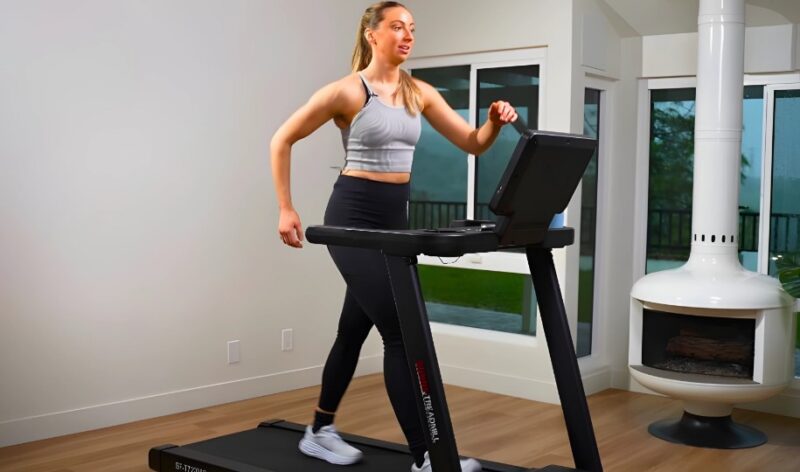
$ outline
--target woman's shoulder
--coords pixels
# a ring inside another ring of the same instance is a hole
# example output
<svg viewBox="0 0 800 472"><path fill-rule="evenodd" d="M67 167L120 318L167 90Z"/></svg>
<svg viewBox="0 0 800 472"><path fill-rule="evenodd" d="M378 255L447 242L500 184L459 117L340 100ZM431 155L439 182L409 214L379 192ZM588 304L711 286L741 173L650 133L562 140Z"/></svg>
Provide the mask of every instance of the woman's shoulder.
<svg viewBox="0 0 800 472"><path fill-rule="evenodd" d="M323 86L312 95L310 102L317 104L327 109L335 115L350 113L351 109L355 107L360 103L363 103L364 97L363 87L359 83L358 75L354 73L329 83Z"/></svg>
<svg viewBox="0 0 800 472"><path fill-rule="evenodd" d="M358 73L351 73L322 87L319 92L325 94L332 100L339 103L346 103L354 101L363 102L364 89L360 79Z"/></svg>
<svg viewBox="0 0 800 472"><path fill-rule="evenodd" d="M419 89L423 97L423 98L427 98L431 96L431 94L436 94L437 92L435 88L431 85L423 80L415 77L411 77L414 83Z"/></svg>
<svg viewBox="0 0 800 472"><path fill-rule="evenodd" d="M432 98L438 93L436 89L428 83L416 77L412 77L412 79L420 91L423 101L426 107L430 103Z"/></svg>

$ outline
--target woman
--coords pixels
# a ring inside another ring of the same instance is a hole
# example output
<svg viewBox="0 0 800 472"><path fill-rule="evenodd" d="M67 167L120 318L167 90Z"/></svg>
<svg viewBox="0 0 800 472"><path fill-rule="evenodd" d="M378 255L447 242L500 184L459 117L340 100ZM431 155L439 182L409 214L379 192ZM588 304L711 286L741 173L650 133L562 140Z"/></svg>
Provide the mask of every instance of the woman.
<svg viewBox="0 0 800 472"><path fill-rule="evenodd" d="M336 183L325 213L325 225L394 229L407 228L410 173L414 148L421 131L420 112L436 130L465 152L479 156L490 147L504 125L516 120L517 114L509 103L501 101L491 103L487 122L478 129L472 128L451 108L434 88L401 70L400 66L409 56L414 44L414 21L410 12L398 2L380 2L366 9L359 26L353 58L353 73L320 89L278 129L271 142L272 172L280 208L279 233L285 245L302 248L303 231L300 219L292 204L289 186L291 146L331 119L341 130L346 153L345 165ZM338 464L353 464L362 458L361 452L342 441L333 425L334 415L353 375L362 345L373 324L377 327L384 343L384 375L387 392L414 459L411 471L430 470L423 433L416 410L412 379L408 369L396 311L383 258L378 251L330 246L329 251L347 286L336 339L324 368L320 398L313 425L308 427L299 447L305 454ZM462 462L463 471L480 470L479 462L471 459Z"/></svg>

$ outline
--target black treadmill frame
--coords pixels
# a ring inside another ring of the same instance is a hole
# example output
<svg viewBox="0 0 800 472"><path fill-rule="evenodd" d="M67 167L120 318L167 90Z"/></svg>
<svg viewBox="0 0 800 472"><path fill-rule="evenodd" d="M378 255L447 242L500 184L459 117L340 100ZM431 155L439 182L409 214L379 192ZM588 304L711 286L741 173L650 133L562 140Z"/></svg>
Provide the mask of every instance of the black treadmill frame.
<svg viewBox="0 0 800 472"><path fill-rule="evenodd" d="M596 146L596 141L586 137L529 130L522 135L489 207L499 216L496 225L462 221L462 227L438 230L379 230L322 226L308 227L306 234L308 242L382 250L390 279L411 374L420 388L416 400L418 413L428 447L432 468L436 472L460 472L459 457L417 269L417 254L447 256L524 246L542 322L576 469L595 472L603 470L552 256L552 249L572 244L574 240L573 228L550 229L549 224L555 214L565 209ZM266 470L222 458L213 457L184 448L167 445L151 449L150 461L152 470L181 470L185 472L216 472L220 471L261 472ZM199 468L176 468L177 456L203 466ZM526 470L495 463L504 468L491 470L485 462L486 470L509 471ZM365 443L363 438L350 435L341 435L350 441ZM262 423L260 427L277 427L278 422ZM545 470L571 470L558 466L548 466ZM404 447L377 441L388 448Z"/></svg>
<svg viewBox="0 0 800 472"><path fill-rule="evenodd" d="M420 387L416 400L419 419L423 426L433 471L460 471L459 456L427 313L418 276L416 256L398 256L384 254L391 281L410 371ZM575 352L552 256L552 246L531 245L526 247L526 254L546 339L576 469L597 472L603 470ZM572 228L551 231L572 233Z"/></svg>

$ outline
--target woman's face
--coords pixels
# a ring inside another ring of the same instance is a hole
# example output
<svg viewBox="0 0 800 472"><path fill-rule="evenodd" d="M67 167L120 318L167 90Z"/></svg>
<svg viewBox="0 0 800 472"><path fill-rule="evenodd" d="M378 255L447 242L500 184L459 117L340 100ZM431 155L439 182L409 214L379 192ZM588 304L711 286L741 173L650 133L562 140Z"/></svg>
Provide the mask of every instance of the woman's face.
<svg viewBox="0 0 800 472"><path fill-rule="evenodd" d="M407 9L400 7L395 7L384 10L384 17L375 30L370 30L366 32L368 40L372 47L374 56L383 58L393 64L401 64L409 57L414 43L414 33L415 27L413 18Z"/></svg>

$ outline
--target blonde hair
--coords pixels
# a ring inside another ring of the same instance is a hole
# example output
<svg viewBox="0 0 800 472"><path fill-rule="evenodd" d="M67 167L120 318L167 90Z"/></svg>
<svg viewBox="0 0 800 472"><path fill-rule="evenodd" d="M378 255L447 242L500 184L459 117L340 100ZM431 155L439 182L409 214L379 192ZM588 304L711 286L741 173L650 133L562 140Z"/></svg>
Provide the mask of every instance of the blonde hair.
<svg viewBox="0 0 800 472"><path fill-rule="evenodd" d="M365 36L365 29L376 29L384 17L384 13L386 9L397 7L407 8L400 3L395 1L382 1L372 5L365 10L358 27L355 46L352 59L352 72L358 72L366 68L372 60L372 50ZM404 106L408 113L415 115L423 110L422 92L407 72L401 69L400 76L399 89L403 99Z"/></svg>

